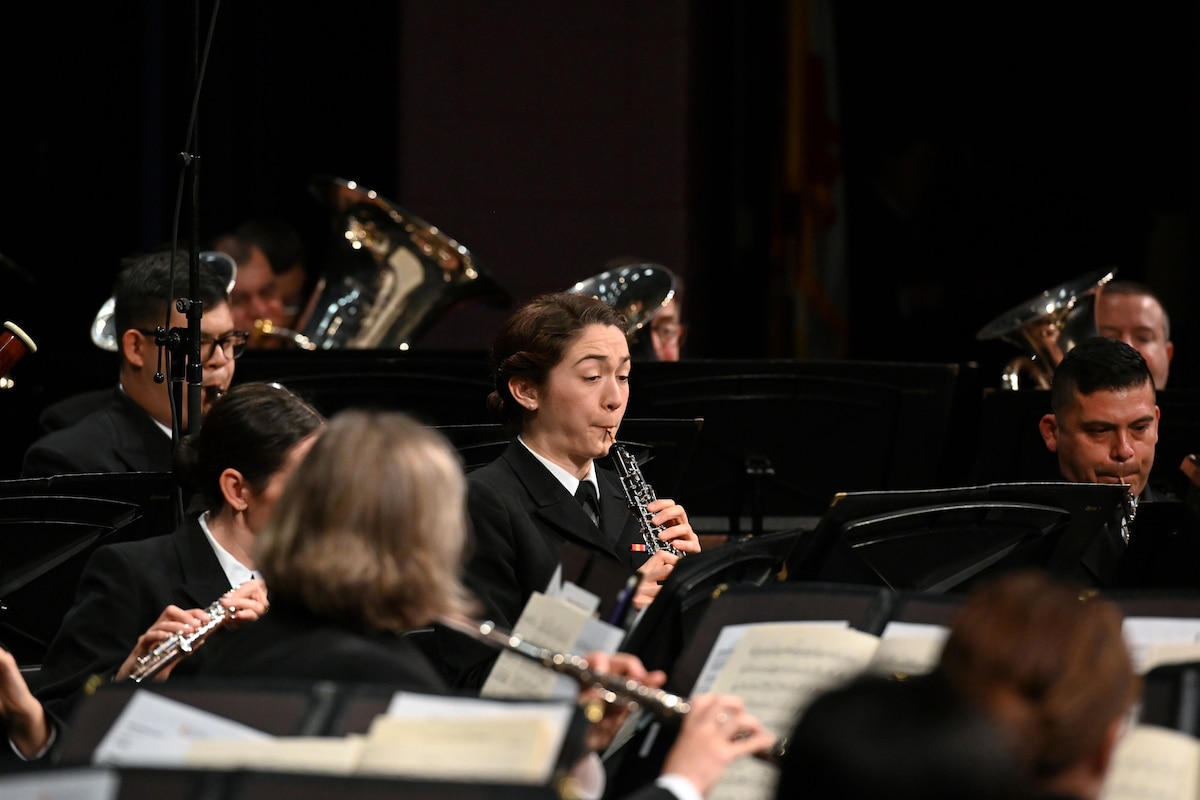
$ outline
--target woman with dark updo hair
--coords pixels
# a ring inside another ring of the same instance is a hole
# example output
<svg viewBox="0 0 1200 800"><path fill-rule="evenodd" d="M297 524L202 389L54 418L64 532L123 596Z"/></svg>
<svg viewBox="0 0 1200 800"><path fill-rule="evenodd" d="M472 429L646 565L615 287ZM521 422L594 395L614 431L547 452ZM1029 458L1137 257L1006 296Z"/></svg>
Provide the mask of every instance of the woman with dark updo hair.
<svg viewBox="0 0 1200 800"><path fill-rule="evenodd" d="M468 503L474 541L464 580L483 605L489 621L510 629L533 593L546 591L569 542L608 565L641 573L631 604L639 611L652 601L679 558L665 549L648 554L638 519L631 513L618 477L609 469L597 469L594 461L608 455L627 407L631 361L623 316L608 303L583 295L560 293L539 296L517 310L498 332L490 355L495 389L487 398L489 410L516 434L497 460L470 473ZM438 657L450 681L463 689L480 687L495 657L454 634L438 630ZM654 525L663 527L661 538L683 554L701 551L699 540L682 506L660 497L646 506Z"/></svg>
<svg viewBox="0 0 1200 800"><path fill-rule="evenodd" d="M267 608L266 590L254 563L253 544L257 532L266 521L290 473L309 450L323 425L323 417L306 402L279 385L255 382L238 385L218 399L206 415L199 432L183 438L175 454L175 472L182 486L203 498L206 511L188 517L172 534L99 547L91 556L80 579L76 597L46 655L37 694L47 709L65 718L89 678L125 679L140 658L170 636L210 621L205 609L219 599L229 610L232 625L255 619ZM184 659L161 670L155 679L165 678Z"/></svg>

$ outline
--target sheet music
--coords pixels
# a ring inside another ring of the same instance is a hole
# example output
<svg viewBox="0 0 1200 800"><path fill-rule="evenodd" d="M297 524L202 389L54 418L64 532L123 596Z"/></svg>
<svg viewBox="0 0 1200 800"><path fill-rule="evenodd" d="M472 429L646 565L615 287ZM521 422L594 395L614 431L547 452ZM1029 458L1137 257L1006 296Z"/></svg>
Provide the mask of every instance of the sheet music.
<svg viewBox="0 0 1200 800"><path fill-rule="evenodd" d="M1129 731L1118 744L1111 768L1100 796L1101 800L1196 800L1200 795L1200 742L1183 733L1151 725L1137 725Z"/></svg>
<svg viewBox="0 0 1200 800"><path fill-rule="evenodd" d="M1162 664L1200 660L1200 619L1190 618L1150 617L1126 617L1123 624L1123 633L1137 672L1143 674L1155 666Z"/></svg>
<svg viewBox="0 0 1200 800"><path fill-rule="evenodd" d="M7 800L115 800L119 795L119 776L116 771L107 769L81 768L77 769L39 770L0 777L0 795Z"/></svg>
<svg viewBox="0 0 1200 800"><path fill-rule="evenodd" d="M718 655L712 667L716 674L709 686L705 674L698 683L702 691L737 694L768 730L781 737L789 733L800 711L820 692L862 672L870 662L879 644L879 638L838 623L773 622L733 626L724 628L713 651L729 647L724 636L737 640L727 656ZM777 768L752 759L741 759L730 766L723 778L708 796L708 800L771 800L778 772Z"/></svg>
<svg viewBox="0 0 1200 800"><path fill-rule="evenodd" d="M514 627L513 633L533 644L559 653L580 654L595 651L614 652L625 634L621 629L597 619L589 612L571 602L534 592ZM569 676L556 673L528 658L509 651L501 651L481 690L480 697L499 698L575 699L579 691L578 683Z"/></svg>
<svg viewBox="0 0 1200 800"><path fill-rule="evenodd" d="M525 783L544 783L550 780L574 712L572 703L505 703L466 698L444 698L445 702L431 714L433 703L423 700L417 705L394 699L387 715L376 717L365 740L358 769L361 774L394 775Z"/></svg>
<svg viewBox="0 0 1200 800"><path fill-rule="evenodd" d="M903 676L929 673L936 665L950 630L940 625L898 622L893 621L887 624L881 636L879 645L868 668L872 673Z"/></svg>
<svg viewBox="0 0 1200 800"><path fill-rule="evenodd" d="M248 742L271 738L266 733L147 690L137 690L93 753L93 763L103 765L161 766L165 767L184 766L191 742L203 739L221 739Z"/></svg>
<svg viewBox="0 0 1200 800"><path fill-rule="evenodd" d="M849 623L845 621L794 621L792 622L760 623L751 623L728 625L722 628L718 635L693 688L693 694L699 694L711 691L711 686L728 660L737 644L748 630L756 626L776 625L785 626L804 625L827 626L844 629L849 629Z"/></svg>

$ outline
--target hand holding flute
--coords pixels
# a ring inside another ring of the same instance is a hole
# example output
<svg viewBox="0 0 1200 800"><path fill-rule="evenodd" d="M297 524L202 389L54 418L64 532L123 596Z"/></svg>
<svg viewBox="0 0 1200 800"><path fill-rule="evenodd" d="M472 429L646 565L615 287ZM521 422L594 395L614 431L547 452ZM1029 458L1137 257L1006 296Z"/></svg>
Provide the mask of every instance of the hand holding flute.
<svg viewBox="0 0 1200 800"><path fill-rule="evenodd" d="M251 579L230 590L208 609L183 609L174 605L167 606L150 628L139 637L135 646L116 673L117 681L132 677L139 680L151 677L157 680L165 680L174 669L181 655L185 655L197 646L216 628L227 624L233 626L257 619L269 609L266 587L261 579ZM187 649L180 651L176 649L177 643L187 642Z"/></svg>

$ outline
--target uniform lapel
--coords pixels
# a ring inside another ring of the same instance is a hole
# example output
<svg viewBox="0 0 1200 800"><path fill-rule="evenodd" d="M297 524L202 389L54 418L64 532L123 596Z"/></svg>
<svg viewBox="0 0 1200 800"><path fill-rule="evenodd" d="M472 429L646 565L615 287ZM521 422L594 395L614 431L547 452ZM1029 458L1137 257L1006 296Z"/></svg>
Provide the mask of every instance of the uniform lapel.
<svg viewBox="0 0 1200 800"><path fill-rule="evenodd" d="M200 527L197 517L193 516L177 530L174 540L175 547L180 560L183 582L180 588L198 608L206 608L230 589L229 582L207 538Z"/></svg>
<svg viewBox="0 0 1200 800"><path fill-rule="evenodd" d="M568 539L610 552L613 550L612 544L592 522L587 513L558 480L518 441L513 440L502 455L525 488L534 504L533 516ZM601 488L601 521L607 528L609 507L606 503L605 490Z"/></svg>

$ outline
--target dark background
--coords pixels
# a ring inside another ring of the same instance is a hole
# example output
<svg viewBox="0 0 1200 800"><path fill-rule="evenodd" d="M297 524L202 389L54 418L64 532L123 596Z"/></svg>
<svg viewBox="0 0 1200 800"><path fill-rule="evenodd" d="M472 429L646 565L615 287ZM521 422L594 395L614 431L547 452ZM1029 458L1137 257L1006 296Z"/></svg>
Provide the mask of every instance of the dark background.
<svg viewBox="0 0 1200 800"><path fill-rule="evenodd" d="M977 362L988 381L1016 351L1005 342L977 342L975 332L997 315L1042 291L1102 266L1153 283L1165 296L1178 353L1171 387L1197 385L1195 232L1197 228L1197 26L1193 4L1077 10L928 9L921 4L837 5L825 26L826 5L772 0L744 3L421 0L309 4L227 0L219 6L190 146L186 135L196 84L196 42L207 34L214 3L120 1L101 5L7 4L0 13L1 107L0 315L25 327L42 348L15 368L8 402L12 441L30 432L30 414L50 399L112 381L116 361L89 344L88 325L109 292L119 257L176 235L215 234L254 216L281 216L301 229L316 267L330 242L330 215L306 188L315 174L352 178L436 225L467 246L519 302L598 273L608 258L634 256L665 264L684 279L688 356L835 358ZM814 210L825 231L841 230L822 335L797 336L795 245L814 235L798 221ZM457 308L417 344L423 349L484 348L507 309ZM180 189L182 151L200 155L198 203ZM809 182L789 180L788 158L802 139ZM830 57L794 60L813 40ZM797 63L812 82L796 92Z"/></svg>

